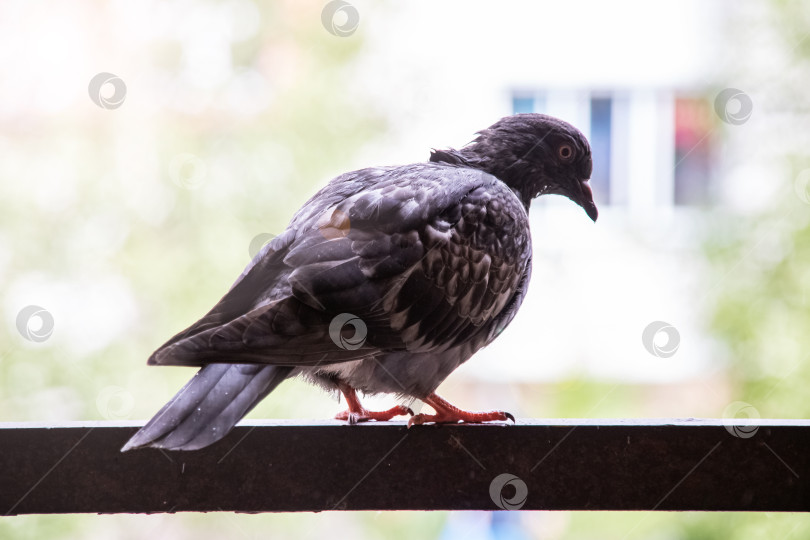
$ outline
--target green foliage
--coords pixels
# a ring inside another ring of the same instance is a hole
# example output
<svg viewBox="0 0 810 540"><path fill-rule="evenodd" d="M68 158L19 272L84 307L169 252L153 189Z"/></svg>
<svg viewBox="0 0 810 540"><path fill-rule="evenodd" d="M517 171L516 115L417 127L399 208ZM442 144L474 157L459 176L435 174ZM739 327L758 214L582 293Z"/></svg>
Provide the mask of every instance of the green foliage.
<svg viewBox="0 0 810 540"><path fill-rule="evenodd" d="M793 193L791 184L786 182L789 193L775 208L751 220L735 220L740 228L728 237L713 241L709 247L709 258L715 266L719 292L711 322L712 331L724 341L729 353L729 376L737 388L741 400L750 402L766 417L807 417L810 413L810 406L802 397L810 376L810 365L807 361L810 344L806 330L810 325L810 219L810 207Z"/></svg>

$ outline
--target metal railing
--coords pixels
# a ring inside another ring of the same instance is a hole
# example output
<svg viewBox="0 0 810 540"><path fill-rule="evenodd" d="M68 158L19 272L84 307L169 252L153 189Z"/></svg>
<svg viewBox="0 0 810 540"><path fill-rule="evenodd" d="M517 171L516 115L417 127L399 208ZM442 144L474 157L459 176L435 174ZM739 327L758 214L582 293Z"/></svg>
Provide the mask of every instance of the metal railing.
<svg viewBox="0 0 810 540"><path fill-rule="evenodd" d="M760 420L752 425L726 425L720 420L523 420L514 425L458 425L405 427L404 422L372 423L350 426L337 422L245 422L212 447L192 452L172 452L150 449L119 453L119 449L137 429L137 423L0 424L0 510L7 515L38 513L142 513L195 511L279 512L345 510L608 510L810 511L810 421Z"/></svg>

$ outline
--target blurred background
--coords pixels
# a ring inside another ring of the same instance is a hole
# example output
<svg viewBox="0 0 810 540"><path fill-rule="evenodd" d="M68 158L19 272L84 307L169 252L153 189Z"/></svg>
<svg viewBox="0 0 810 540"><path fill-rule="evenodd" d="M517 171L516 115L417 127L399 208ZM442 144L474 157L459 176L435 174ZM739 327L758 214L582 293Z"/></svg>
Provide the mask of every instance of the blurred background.
<svg viewBox="0 0 810 540"><path fill-rule="evenodd" d="M0 300L0 421L141 420L149 418L194 372L184 368L147 368L145 360L156 347L209 310L271 234L278 234L301 204L332 177L354 168L425 161L431 148L460 147L505 114L542 111L573 123L589 137L595 155L592 182L601 214L595 225L569 200L547 197L534 203L531 214L535 259L531 291L518 317L496 342L454 373L438 392L468 409L504 408L521 417L729 417L808 418L810 374L810 129L810 10L801 1L445 1L377 2L172 0L163 2L3 2L0 6ZM319 538L325 535L358 538L573 539L810 538L810 519L790 514L515 512L366 512L287 515L26 516L0 519L0 538ZM329 418L342 407L334 397L298 381L287 381L251 414L251 418Z"/></svg>

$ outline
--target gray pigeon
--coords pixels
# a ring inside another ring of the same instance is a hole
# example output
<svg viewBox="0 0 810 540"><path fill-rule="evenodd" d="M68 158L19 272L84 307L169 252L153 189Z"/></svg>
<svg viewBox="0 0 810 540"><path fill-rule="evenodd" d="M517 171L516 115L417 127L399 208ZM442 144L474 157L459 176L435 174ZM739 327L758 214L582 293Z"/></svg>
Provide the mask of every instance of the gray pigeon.
<svg viewBox="0 0 810 540"><path fill-rule="evenodd" d="M284 380L298 375L331 391L341 391L349 408L335 417L349 421L386 420L412 412L404 405L380 412L365 410L356 394L390 393L425 401L436 413L412 415L408 424L503 421L513 416L503 411L471 412L458 409L435 394L435 390L448 375L481 348L493 341L514 318L526 293L531 274L532 252L528 213L532 198L547 194L563 195L578 203L594 222L598 214L588 182L593 168L589 144L583 134L566 122L542 114L519 114L499 120L461 150L433 150L429 162L352 171L333 179L297 212L286 229L259 252L232 287L207 315L160 347L147 361L152 365L196 366L201 368L168 404L127 442L122 451L148 446L174 450L195 450L222 439L234 425Z"/></svg>

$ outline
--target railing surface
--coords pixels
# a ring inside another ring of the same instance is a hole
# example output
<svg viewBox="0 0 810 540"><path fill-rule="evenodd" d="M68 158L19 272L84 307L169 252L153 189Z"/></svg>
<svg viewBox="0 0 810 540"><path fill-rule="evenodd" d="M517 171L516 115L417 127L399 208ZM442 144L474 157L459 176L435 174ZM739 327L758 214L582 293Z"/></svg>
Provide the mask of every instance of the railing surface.
<svg viewBox="0 0 810 540"><path fill-rule="evenodd" d="M457 425L405 427L401 422L373 423L349 426L339 422L249 422L241 424L223 440L206 449L190 452L172 452L149 449L120 453L119 449L136 430L138 423L84 422L52 426L39 424L0 424L0 512L7 515L38 513L137 513L202 511L274 512L344 510L677 510L810 511L810 422L801 420L759 420L751 425L728 426L720 420L641 419L637 420L523 420L514 425Z"/></svg>

